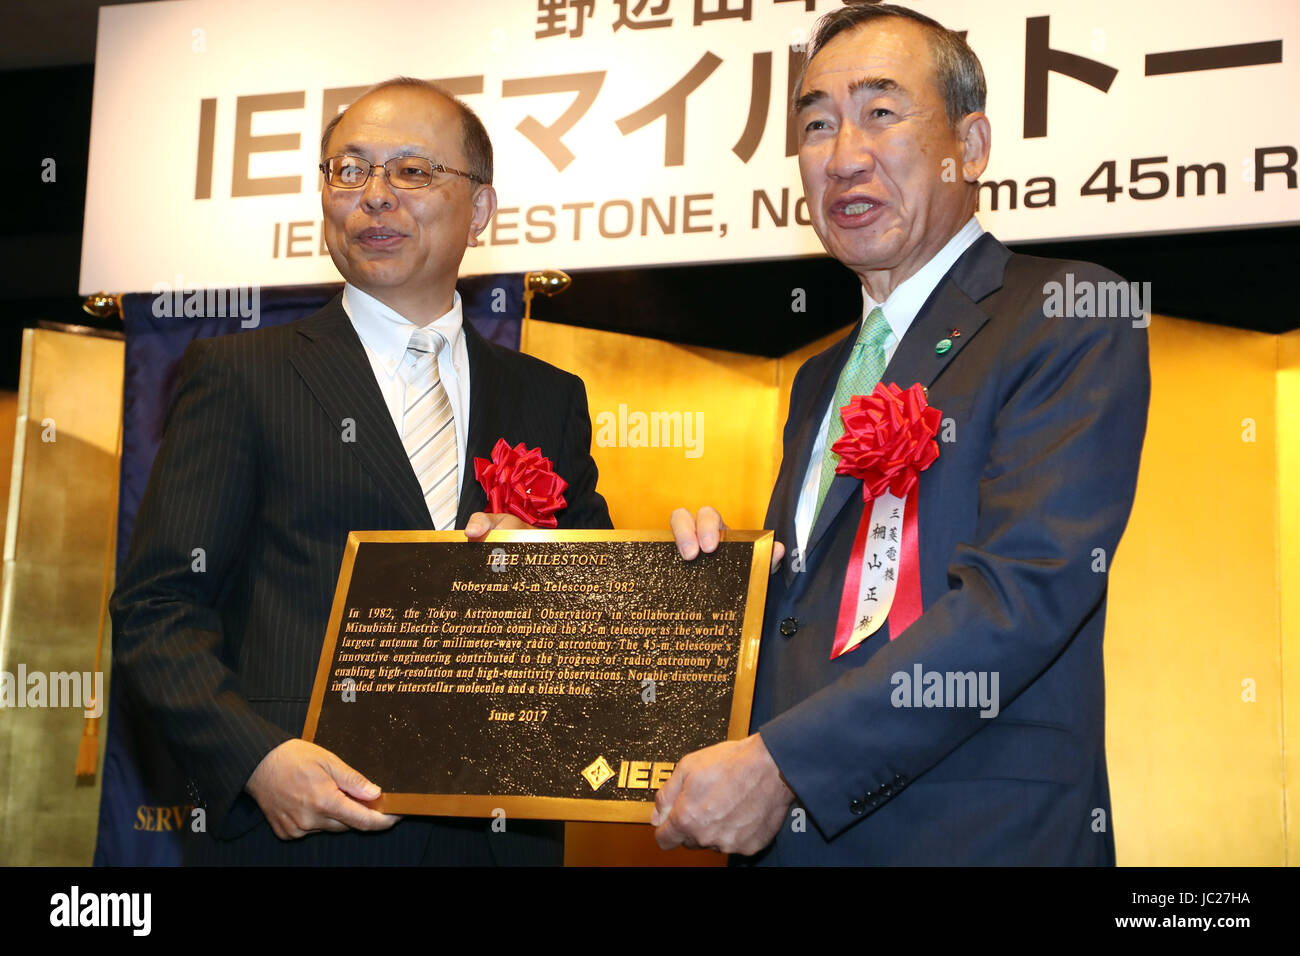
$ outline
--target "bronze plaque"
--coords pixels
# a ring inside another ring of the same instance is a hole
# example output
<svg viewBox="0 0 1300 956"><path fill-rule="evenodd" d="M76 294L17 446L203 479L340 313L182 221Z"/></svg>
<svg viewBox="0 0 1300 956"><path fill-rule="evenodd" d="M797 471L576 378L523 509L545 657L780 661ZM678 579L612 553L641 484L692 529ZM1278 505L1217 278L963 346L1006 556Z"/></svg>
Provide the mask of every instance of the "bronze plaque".
<svg viewBox="0 0 1300 956"><path fill-rule="evenodd" d="M773 533L727 531L716 552L683 562L669 532L555 531L492 532L483 542L467 542L462 532L353 532L349 538L303 737L329 749L384 789L374 807L389 813L632 822L648 822L655 794L682 755L713 743L747 736Z"/></svg>

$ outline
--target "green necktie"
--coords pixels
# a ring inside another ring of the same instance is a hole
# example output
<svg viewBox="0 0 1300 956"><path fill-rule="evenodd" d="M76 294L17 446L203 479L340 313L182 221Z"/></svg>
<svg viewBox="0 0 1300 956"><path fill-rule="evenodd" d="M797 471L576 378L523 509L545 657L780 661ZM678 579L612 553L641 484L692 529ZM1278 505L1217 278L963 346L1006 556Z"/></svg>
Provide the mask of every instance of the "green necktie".
<svg viewBox="0 0 1300 956"><path fill-rule="evenodd" d="M832 451L833 444L842 436L844 428L840 410L854 395L869 395L883 375L886 367L884 344L892 331L880 308L876 306L868 315L849 359L841 373L834 396L827 428L825 447L821 467L817 504L813 519L814 527L841 456Z"/></svg>

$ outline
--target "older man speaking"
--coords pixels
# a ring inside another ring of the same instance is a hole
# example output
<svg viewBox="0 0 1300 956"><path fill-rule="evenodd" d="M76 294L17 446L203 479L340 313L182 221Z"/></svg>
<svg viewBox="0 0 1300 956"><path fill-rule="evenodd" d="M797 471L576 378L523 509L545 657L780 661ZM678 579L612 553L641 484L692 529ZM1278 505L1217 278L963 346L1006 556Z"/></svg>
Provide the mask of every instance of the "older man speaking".
<svg viewBox="0 0 1300 956"><path fill-rule="evenodd" d="M828 251L860 277L865 307L852 333L804 365L793 384L782 462L765 524L792 550L769 584L750 737L689 754L657 797L659 844L709 846L772 864L1103 864L1114 862L1105 756L1102 647L1108 568L1133 503L1149 393L1145 324L1128 317L1050 318L1045 297L1069 275L1076 288L1119 280L1098 266L1015 255L981 228L973 213L992 141L982 68L962 37L902 6L856 4L831 12L816 26L794 108L800 133L798 159L813 226ZM714 508L676 512L671 521L685 559L714 548L724 525Z"/></svg>

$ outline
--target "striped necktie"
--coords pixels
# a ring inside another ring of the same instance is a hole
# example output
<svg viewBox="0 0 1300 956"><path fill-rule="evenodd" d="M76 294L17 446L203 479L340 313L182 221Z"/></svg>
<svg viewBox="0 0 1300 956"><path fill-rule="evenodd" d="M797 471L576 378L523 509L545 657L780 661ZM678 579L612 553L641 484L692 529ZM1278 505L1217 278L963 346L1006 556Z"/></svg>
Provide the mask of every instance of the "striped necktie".
<svg viewBox="0 0 1300 956"><path fill-rule="evenodd" d="M457 441L450 401L440 379L437 354L446 342L441 335L423 328L413 330L403 362L402 377L405 384L402 424L402 440L436 530L451 530L454 526L458 505L458 472Z"/></svg>
<svg viewBox="0 0 1300 956"><path fill-rule="evenodd" d="M892 331L880 308L876 306L868 315L849 359L841 373L831 407L821 468L817 504L813 520L815 525L840 459L839 455L832 451L832 446L843 435L844 427L840 411L854 395L869 395L883 376L886 366L884 344Z"/></svg>

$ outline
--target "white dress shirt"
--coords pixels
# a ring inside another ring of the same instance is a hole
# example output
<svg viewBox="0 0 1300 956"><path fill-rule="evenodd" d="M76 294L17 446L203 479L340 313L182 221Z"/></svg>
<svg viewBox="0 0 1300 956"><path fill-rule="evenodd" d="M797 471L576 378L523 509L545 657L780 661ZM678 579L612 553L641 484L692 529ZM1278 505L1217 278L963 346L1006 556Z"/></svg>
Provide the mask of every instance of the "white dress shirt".
<svg viewBox="0 0 1300 956"><path fill-rule="evenodd" d="M383 303L348 283L344 288L342 304L364 347L400 440L406 386L399 372L411 338L417 326ZM457 489L463 487L466 459L470 388L468 354L462 327L462 305L459 293L455 291L452 309L425 327L443 338L444 344L437 356L439 374L450 403L457 440L458 466Z"/></svg>
<svg viewBox="0 0 1300 956"><path fill-rule="evenodd" d="M891 360L899 344L929 296L963 253L982 235L984 230L973 215L937 254L919 270L899 285L883 303L876 302L863 286L863 313L854 334L860 334L865 317L876 307L881 307L891 331L884 344L886 365ZM796 546L802 554L811 533L820 483L821 468L833 397L825 410L806 466L804 480L796 509ZM912 383L899 383L901 388Z"/></svg>

